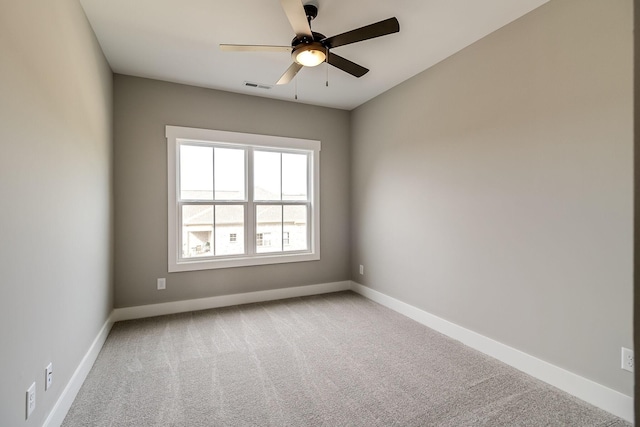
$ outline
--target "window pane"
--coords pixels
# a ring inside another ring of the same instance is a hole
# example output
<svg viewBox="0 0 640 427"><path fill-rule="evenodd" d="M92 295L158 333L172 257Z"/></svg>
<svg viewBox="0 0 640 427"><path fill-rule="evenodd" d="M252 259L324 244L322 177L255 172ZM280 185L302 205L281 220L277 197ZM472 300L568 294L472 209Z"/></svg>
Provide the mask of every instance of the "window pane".
<svg viewBox="0 0 640 427"><path fill-rule="evenodd" d="M281 154L276 152L254 151L254 200L281 200Z"/></svg>
<svg viewBox="0 0 640 427"><path fill-rule="evenodd" d="M180 198L184 200L212 200L213 196L213 148L201 146L180 145Z"/></svg>
<svg viewBox="0 0 640 427"><path fill-rule="evenodd" d="M308 156L304 154L298 154L282 153L282 200L307 200L307 174Z"/></svg>
<svg viewBox="0 0 640 427"><path fill-rule="evenodd" d="M182 211L182 254L183 258L211 256L213 243L212 239L213 225L213 206L209 205L192 206L183 206Z"/></svg>
<svg viewBox="0 0 640 427"><path fill-rule="evenodd" d="M282 205L271 206L260 205L256 207L256 250L258 253L277 252L282 251Z"/></svg>
<svg viewBox="0 0 640 427"><path fill-rule="evenodd" d="M245 150L239 149L217 148L215 150L215 196L216 200L245 200Z"/></svg>
<svg viewBox="0 0 640 427"><path fill-rule="evenodd" d="M307 208L306 204L301 206L283 206L283 237L284 241L283 248L284 251L308 250L307 235Z"/></svg>
<svg viewBox="0 0 640 427"><path fill-rule="evenodd" d="M244 233L244 205L217 205L215 208L215 255L236 255L245 253L244 244L245 240Z"/></svg>

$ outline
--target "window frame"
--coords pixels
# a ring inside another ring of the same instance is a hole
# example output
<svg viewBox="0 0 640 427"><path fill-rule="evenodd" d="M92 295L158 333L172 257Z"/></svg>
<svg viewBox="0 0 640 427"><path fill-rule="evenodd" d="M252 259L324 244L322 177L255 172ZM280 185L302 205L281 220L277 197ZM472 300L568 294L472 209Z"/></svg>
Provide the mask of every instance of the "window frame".
<svg viewBox="0 0 640 427"><path fill-rule="evenodd" d="M320 158L321 142L316 140L225 131L167 125L164 132L167 140L168 202L168 272L177 272L298 262L320 260ZM245 149L245 201L232 201L220 203L214 199L210 201L199 201L192 204L202 204L215 206L225 204L245 205L245 222L244 226L245 254L220 257L192 258L181 258L181 210L185 203L179 197L179 151L181 144L185 142L210 146L225 146ZM291 204L289 200L281 200L280 203L254 200L253 193L253 150L270 150L280 152L305 153L309 156L308 169L308 199L304 204L309 206L307 230L308 242L308 251L284 251L284 244L281 252L257 253L255 209L259 205L274 203L283 206Z"/></svg>

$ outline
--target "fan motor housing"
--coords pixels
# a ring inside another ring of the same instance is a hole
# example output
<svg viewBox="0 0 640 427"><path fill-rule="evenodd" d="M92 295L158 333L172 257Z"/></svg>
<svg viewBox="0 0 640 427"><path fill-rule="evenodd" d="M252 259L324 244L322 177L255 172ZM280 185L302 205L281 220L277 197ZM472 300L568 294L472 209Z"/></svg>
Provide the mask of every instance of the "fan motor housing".
<svg viewBox="0 0 640 427"><path fill-rule="evenodd" d="M297 37L293 39L291 43L291 47L294 48L299 45L303 43L306 44L310 44L316 42L320 43L320 41L326 39L326 36L320 33L316 32L312 32L313 38L314 39L311 39L307 37L297 38Z"/></svg>

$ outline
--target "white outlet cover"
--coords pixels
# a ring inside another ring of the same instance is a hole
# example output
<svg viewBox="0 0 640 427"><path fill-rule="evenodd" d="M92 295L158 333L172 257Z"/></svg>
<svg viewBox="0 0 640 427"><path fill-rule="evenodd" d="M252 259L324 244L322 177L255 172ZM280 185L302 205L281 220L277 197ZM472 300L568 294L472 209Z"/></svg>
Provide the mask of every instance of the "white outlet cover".
<svg viewBox="0 0 640 427"><path fill-rule="evenodd" d="M621 356L621 368L624 370L631 371L629 372L634 372L634 351L630 349L622 347Z"/></svg>
<svg viewBox="0 0 640 427"><path fill-rule="evenodd" d="M157 288L158 290L162 290L166 289L166 279L164 278L158 278L157 281Z"/></svg>
<svg viewBox="0 0 640 427"><path fill-rule="evenodd" d="M45 369L45 391L46 391L51 387L52 383L52 377L53 373L52 368L52 363L50 363Z"/></svg>
<svg viewBox="0 0 640 427"><path fill-rule="evenodd" d="M36 383L34 382L28 389L26 393L26 419L28 419L35 409L36 403Z"/></svg>

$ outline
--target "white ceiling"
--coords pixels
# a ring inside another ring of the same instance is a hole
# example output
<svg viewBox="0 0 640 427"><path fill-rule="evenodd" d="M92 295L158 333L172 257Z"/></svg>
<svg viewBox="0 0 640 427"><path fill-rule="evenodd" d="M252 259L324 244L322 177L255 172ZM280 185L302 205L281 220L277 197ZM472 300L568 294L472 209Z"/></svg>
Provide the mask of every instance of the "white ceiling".
<svg viewBox="0 0 640 427"><path fill-rule="evenodd" d="M312 29L327 36L335 35L394 16L399 20L401 32L334 49L336 53L371 70L359 79L332 67L328 67L329 87L325 86L327 65L302 69L294 81L284 86L273 85L292 62L289 53L237 52L222 52L218 47L219 43L289 45L294 34L278 0L80 0L113 72L278 99L293 100L297 84L298 102L350 110L431 66L543 4L549 0L407 0L385 1L351 0L319 0L319 15L312 23ZM245 88L244 81L272 85L271 89Z"/></svg>

